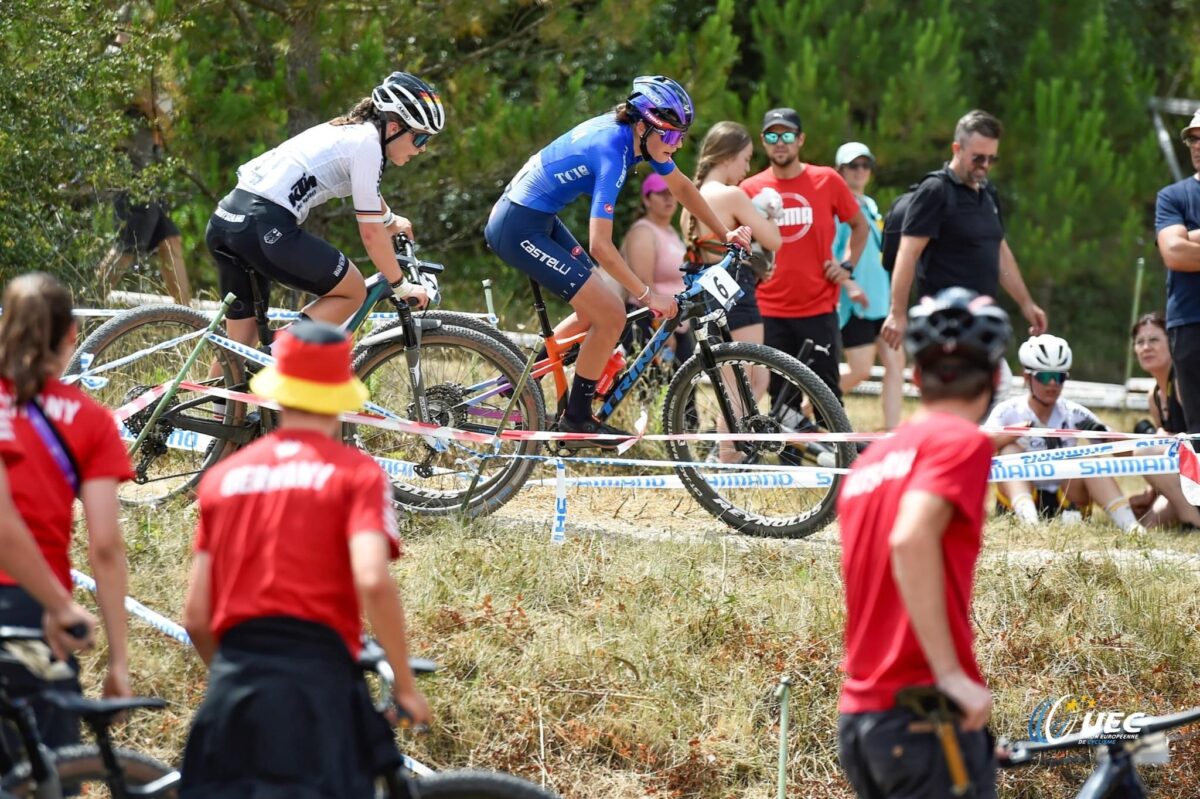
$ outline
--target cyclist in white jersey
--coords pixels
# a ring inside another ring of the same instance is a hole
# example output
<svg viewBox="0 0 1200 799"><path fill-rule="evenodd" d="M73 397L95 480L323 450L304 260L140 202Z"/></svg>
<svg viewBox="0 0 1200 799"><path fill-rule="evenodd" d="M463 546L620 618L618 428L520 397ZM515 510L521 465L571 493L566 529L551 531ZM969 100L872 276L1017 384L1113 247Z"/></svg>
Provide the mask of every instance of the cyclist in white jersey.
<svg viewBox="0 0 1200 799"><path fill-rule="evenodd" d="M430 138L444 128L445 112L436 90L410 73L394 72L345 115L311 128L239 167L237 187L222 200L209 221L205 242L217 263L221 295L232 292L238 297L227 317L228 333L236 340L252 345L256 337L251 281L257 284L259 294L265 301L272 280L319 296L302 311L309 318L339 324L354 313L366 298L364 277L342 251L301 228L311 209L333 198L352 197L362 241L373 264L389 281L397 297L426 304L425 289L405 282L391 245L391 236L402 232L412 237L411 221L392 212L380 193L380 181L387 161L400 166L424 150Z"/></svg>
<svg viewBox="0 0 1200 799"><path fill-rule="evenodd" d="M1028 424L1036 428L1088 431L1105 431L1109 430L1094 413L1079 403L1060 397L1072 363L1072 354L1068 343L1060 337L1044 334L1029 339L1020 346L1019 357L1023 367L1027 394L1009 398L993 408L985 424L991 426L1008 426ZM1142 530L1130 508L1129 503L1114 478L1105 476L1061 481L1051 479L1038 481L1020 480L1001 481L997 486L1001 511L1011 511L1024 523L1037 523L1041 518L1057 516L1068 510L1088 512L1093 502L1102 506L1117 525L1127 532ZM1000 449L1000 455L1074 447L1088 442L1071 437L1026 436Z"/></svg>

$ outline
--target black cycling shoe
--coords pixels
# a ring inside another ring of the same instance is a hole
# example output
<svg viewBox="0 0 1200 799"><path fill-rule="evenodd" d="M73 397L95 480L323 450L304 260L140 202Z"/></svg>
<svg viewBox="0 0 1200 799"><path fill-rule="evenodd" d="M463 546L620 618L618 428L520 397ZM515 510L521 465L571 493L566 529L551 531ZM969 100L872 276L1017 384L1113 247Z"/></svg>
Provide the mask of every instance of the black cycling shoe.
<svg viewBox="0 0 1200 799"><path fill-rule="evenodd" d="M565 416L560 419L557 428L558 432L594 435L613 435L633 438L634 434L606 424L593 417L582 421L575 421ZM569 449L578 449L594 447L602 449L616 449L624 442L614 439L604 439L600 440L562 440L558 443Z"/></svg>

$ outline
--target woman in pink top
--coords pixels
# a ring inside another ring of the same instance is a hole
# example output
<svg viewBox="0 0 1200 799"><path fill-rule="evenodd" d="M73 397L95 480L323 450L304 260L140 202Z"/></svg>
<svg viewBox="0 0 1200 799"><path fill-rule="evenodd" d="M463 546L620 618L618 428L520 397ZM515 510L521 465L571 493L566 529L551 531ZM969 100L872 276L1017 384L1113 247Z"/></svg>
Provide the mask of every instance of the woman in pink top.
<svg viewBox="0 0 1200 799"><path fill-rule="evenodd" d="M623 257L638 277L651 288L652 293L672 295L684 290L683 274L680 268L686 256L686 246L672 222L679 203L670 192L664 179L652 171L642 182L641 193L644 215L636 220L627 233L621 247ZM677 360L681 362L691 355L694 346L690 336L675 335L671 347ZM652 324L648 319L639 329L641 344L649 338ZM626 296L626 307L635 308L642 304ZM627 339L624 343L628 350L632 342ZM686 322L679 331L687 332Z"/></svg>

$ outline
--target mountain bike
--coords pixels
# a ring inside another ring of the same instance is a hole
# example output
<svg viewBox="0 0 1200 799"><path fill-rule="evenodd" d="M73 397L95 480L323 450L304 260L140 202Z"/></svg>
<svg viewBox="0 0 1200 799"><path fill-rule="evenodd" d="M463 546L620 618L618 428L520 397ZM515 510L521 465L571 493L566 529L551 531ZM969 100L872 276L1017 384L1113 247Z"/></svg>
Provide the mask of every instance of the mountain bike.
<svg viewBox="0 0 1200 799"><path fill-rule="evenodd" d="M366 409L380 416L492 432L524 367L521 349L494 327L472 315L442 311L416 311L393 297L386 279L380 273L369 277L363 305L341 326L350 333L358 331L379 301L388 300L398 316L359 341L353 354L357 374L371 389L374 401ZM258 350L221 339L211 358L198 359L184 377L192 391L177 395L145 437L134 459L135 478L119 489L122 502L153 505L177 496L189 496L204 470L232 451L268 433L276 425L275 413L238 400L205 393L204 389L246 390L249 374L260 368L273 336L266 301L252 279L254 312L260 345ZM193 309L175 305L141 306L114 317L88 336L67 366L65 379L77 381L110 408L129 408L132 402L170 381L182 368L195 339L205 334L210 318ZM465 512L472 516L491 512L510 499L536 465L528 459L480 459L444 442L362 425L347 425L343 436L377 459L392 479L395 503L402 509L429 514L458 513L471 477L479 470L481 476ZM409 279L424 285L435 295L442 265L417 259L412 242L402 235L394 238L396 257ZM508 419L513 429L538 429L544 426L544 402L538 385L531 383L523 388ZM121 419L126 437L134 439L151 420L152 404ZM499 454L534 455L537 442L498 442ZM465 394L463 386L492 385L492 389Z"/></svg>
<svg viewBox="0 0 1200 799"><path fill-rule="evenodd" d="M823 381L808 367L791 356L763 345L732 341L725 314L742 292L728 270L743 256L732 244L722 260L711 265L683 264L685 290L676 296L678 312L659 326L634 359L614 375L610 388L598 393L596 418L607 421L638 382L684 321L693 321L687 334L695 339L695 354L677 368L665 392L662 419L663 432L694 437L667 441L667 452L683 485L703 508L738 532L761 536L795 538L810 535L825 526L833 515L840 475L827 469L847 468L857 453L850 443L791 443L780 439L788 433L852 432L846 412ZM555 425L566 411L569 393L565 370L585 333L559 341L554 335L538 283L530 280L533 302L545 342L547 357L532 366L534 380L552 374L558 397ZM757 397L750 378L753 369L764 369L769 378L770 392ZM722 433L763 435L763 439L719 443L705 438ZM626 329L651 315L651 309L642 308L627 314ZM564 440L551 446L561 455L575 450L581 444ZM784 478L754 468L764 466L793 467ZM737 463L750 468L730 474L728 467Z"/></svg>
<svg viewBox="0 0 1200 799"><path fill-rule="evenodd" d="M383 775L377 796L392 799L558 799L557 795L519 778L505 773L476 770L434 772L406 755L402 755L400 768ZM365 672L378 678L380 699L375 706L380 713L398 710L391 701L394 674L382 649L375 640L367 638L359 656L359 665ZM409 665L418 676L436 672L436 665L429 661L412 658Z"/></svg>
<svg viewBox="0 0 1200 799"><path fill-rule="evenodd" d="M65 788L69 791L87 785L106 786L113 799L133 797L175 797L180 776L177 771L155 759L139 752L113 746L108 730L117 715L137 709L161 709L167 705L163 700L150 698L111 699L94 700L69 692L46 691L40 695L65 712L78 715L97 742L51 749L42 744L33 711L26 699L11 697L0 680L0 718L14 726L22 742L23 760L9 772L0 776L0 789L15 797L31 797L35 799L61 799ZM41 641L41 629L0 626L0 641ZM0 663L24 667L23 662L0 648Z"/></svg>
<svg viewBox="0 0 1200 799"><path fill-rule="evenodd" d="M1138 763L1167 763L1170 753L1166 731L1200 722L1200 707L1169 715L1142 719L1137 733L1121 733L1121 738L1098 739L1096 732L1079 733L1051 742L1037 742L1027 741L1009 744L1006 753L998 759L1001 768L1013 768L1037 763L1048 764L1071 762L1068 758L1047 758L1057 753L1087 748L1092 749L1095 767L1077 794L1075 799L1144 799L1149 796L1137 770Z"/></svg>

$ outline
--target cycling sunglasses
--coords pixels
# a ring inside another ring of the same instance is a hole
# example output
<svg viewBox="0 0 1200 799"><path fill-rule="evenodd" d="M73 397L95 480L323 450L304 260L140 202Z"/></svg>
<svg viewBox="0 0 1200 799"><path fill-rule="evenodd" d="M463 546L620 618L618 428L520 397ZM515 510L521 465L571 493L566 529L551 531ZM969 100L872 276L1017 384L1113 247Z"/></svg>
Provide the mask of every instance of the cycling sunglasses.
<svg viewBox="0 0 1200 799"><path fill-rule="evenodd" d="M665 130L658 128L654 128L665 145L672 146L678 145L682 143L686 135L686 131L674 130Z"/></svg>
<svg viewBox="0 0 1200 799"><path fill-rule="evenodd" d="M1056 381L1059 385L1063 385L1069 377L1069 372L1061 371L1038 371L1032 373L1033 377L1040 383L1046 386Z"/></svg>
<svg viewBox="0 0 1200 799"><path fill-rule="evenodd" d="M796 131L787 131L782 133L776 132L769 132L763 133L763 139L767 144L774 145L781 141L786 144L792 144L797 141L798 135Z"/></svg>
<svg viewBox="0 0 1200 799"><path fill-rule="evenodd" d="M420 148L426 146L434 134L423 132L414 131L412 133L412 139L414 147Z"/></svg>

